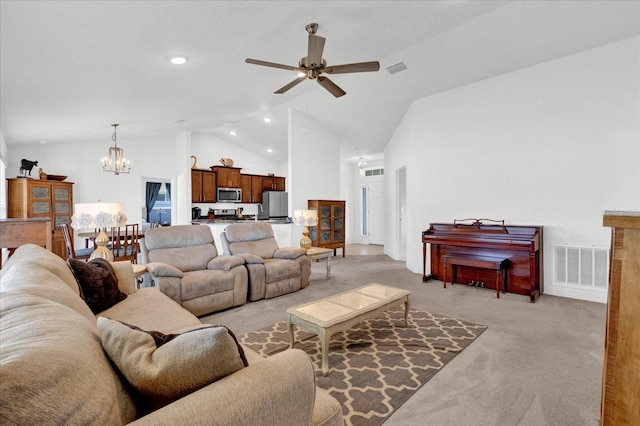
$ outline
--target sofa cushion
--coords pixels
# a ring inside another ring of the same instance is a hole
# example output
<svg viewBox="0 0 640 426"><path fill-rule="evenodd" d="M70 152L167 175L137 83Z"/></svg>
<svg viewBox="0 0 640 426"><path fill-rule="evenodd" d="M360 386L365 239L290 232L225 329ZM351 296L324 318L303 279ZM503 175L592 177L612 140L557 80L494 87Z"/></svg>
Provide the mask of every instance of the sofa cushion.
<svg viewBox="0 0 640 426"><path fill-rule="evenodd" d="M204 386L243 368L248 365L244 354L233 333L224 326L209 326L188 331L181 334L165 334L158 332L148 331L101 316L98 320L98 327L103 347L111 359L129 382L145 399L149 410L156 409Z"/></svg>
<svg viewBox="0 0 640 426"><path fill-rule="evenodd" d="M68 259L68 262L81 289L83 298L94 314L99 313L125 299L128 296L119 289L117 276L111 264L106 260L98 258L88 262L84 262L76 259Z"/></svg>
<svg viewBox="0 0 640 426"><path fill-rule="evenodd" d="M33 244L26 244L19 247L3 266L0 276L2 276L15 264L26 260L30 260L38 263L39 267L48 270L59 278L72 290L78 295L80 291L78 285L71 271L64 261L57 255L47 250L40 246Z"/></svg>
<svg viewBox="0 0 640 426"><path fill-rule="evenodd" d="M0 355L1 374L0 385L0 424L41 425L67 424L84 425L105 425L126 424L136 418L136 411L130 395L103 350L94 321L88 321L83 315L56 302L34 294L14 292L1 292L0 297L2 316L0 322L0 333L2 344Z"/></svg>
<svg viewBox="0 0 640 426"><path fill-rule="evenodd" d="M229 271L236 266L240 266L245 264L245 260L243 257L230 255L220 255L213 259L208 262L207 269Z"/></svg>
<svg viewBox="0 0 640 426"><path fill-rule="evenodd" d="M202 245L182 247L168 248L149 250L148 255L149 262L158 262L171 265L184 272L206 269L209 261L217 256L217 250L213 244Z"/></svg>
<svg viewBox="0 0 640 426"><path fill-rule="evenodd" d="M299 277L301 273L299 263L295 261L286 259L266 259L265 264L266 282L267 284L293 277Z"/></svg>
<svg viewBox="0 0 640 426"><path fill-rule="evenodd" d="M256 223L244 223L228 225L225 229L225 236L231 254L251 253L265 259L272 258L278 247L271 225L267 223L258 222Z"/></svg>
<svg viewBox="0 0 640 426"><path fill-rule="evenodd" d="M124 300L97 315L104 316L123 322L135 325L143 329L151 329L166 333L176 333L187 328L191 328L203 325L196 316L183 308L176 302L161 292L156 288L143 288L130 295Z"/></svg>
<svg viewBox="0 0 640 426"><path fill-rule="evenodd" d="M40 262L36 259L24 259L15 263L5 271L0 280L0 290L3 292L15 292L37 296L48 299L66 307L72 309L82 315L90 323L95 324L95 319L94 315L83 299L79 295L77 290L73 290L55 274L46 268L40 267ZM73 276L65 261L58 257L58 260L73 278ZM74 284L77 289L79 287L74 277Z"/></svg>
<svg viewBox="0 0 640 426"><path fill-rule="evenodd" d="M185 275L182 271L175 267L166 263L156 262L150 262L145 265L148 272L157 277L172 277L181 278Z"/></svg>
<svg viewBox="0 0 640 426"><path fill-rule="evenodd" d="M145 232L145 239L144 243L146 248L150 251L158 249L187 247L205 245L214 245L214 238L210 227L206 226L182 225L164 227L150 229Z"/></svg>
<svg viewBox="0 0 640 426"><path fill-rule="evenodd" d="M234 287L234 275L230 271L210 270L206 270L187 272L183 277L181 283L181 295L182 301L189 300L226 291L233 291Z"/></svg>

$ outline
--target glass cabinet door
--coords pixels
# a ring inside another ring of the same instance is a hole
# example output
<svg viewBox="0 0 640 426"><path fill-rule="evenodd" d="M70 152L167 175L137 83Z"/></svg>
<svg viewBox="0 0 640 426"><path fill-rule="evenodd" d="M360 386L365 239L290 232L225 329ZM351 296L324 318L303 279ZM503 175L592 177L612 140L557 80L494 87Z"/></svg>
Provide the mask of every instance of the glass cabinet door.
<svg viewBox="0 0 640 426"><path fill-rule="evenodd" d="M51 210L50 188L48 185L46 186L34 184L31 188L30 194L31 198L31 213L33 217L37 217L50 216Z"/></svg>
<svg viewBox="0 0 640 426"><path fill-rule="evenodd" d="M70 224L72 207L71 206L71 197L70 188L66 186L63 187L59 186L52 186L53 195L54 225L57 229L63 224Z"/></svg>

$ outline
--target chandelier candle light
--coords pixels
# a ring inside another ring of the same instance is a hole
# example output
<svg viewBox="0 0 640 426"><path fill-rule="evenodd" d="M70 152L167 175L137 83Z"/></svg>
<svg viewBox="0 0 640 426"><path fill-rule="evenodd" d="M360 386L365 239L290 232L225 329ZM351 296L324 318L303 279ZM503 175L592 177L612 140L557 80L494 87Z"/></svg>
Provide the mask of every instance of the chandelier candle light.
<svg viewBox="0 0 640 426"><path fill-rule="evenodd" d="M295 224L304 226L303 231L303 236L300 241L300 247L306 250L310 249L312 245L312 241L309 237L309 226L317 226L318 222L318 217L317 210L295 210L294 213L294 222Z"/></svg>
<svg viewBox="0 0 640 426"><path fill-rule="evenodd" d="M103 171L107 172L111 172L115 175L119 175L121 173L130 173L130 161L125 159L124 156L123 149L117 147L117 136L116 131L119 124L111 124L114 128L112 139L114 143L114 147L110 147L108 157L101 158Z"/></svg>
<svg viewBox="0 0 640 426"><path fill-rule="evenodd" d="M106 228L125 226L127 218L124 212L123 203L79 203L74 205L74 213L71 226L76 230L87 229L99 229L100 231L95 240L96 248L89 259L102 258L112 262L114 258L112 251L106 247L109 242L109 238L105 231Z"/></svg>

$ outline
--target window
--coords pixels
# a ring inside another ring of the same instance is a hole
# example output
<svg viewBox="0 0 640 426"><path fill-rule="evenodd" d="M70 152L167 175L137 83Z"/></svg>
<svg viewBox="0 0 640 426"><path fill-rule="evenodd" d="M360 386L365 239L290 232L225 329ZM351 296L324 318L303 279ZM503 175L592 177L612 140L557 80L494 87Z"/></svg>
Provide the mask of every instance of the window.
<svg viewBox="0 0 640 426"><path fill-rule="evenodd" d="M369 177L370 176L377 176L384 175L384 169L382 168L378 168L380 169L373 169L365 170L365 176Z"/></svg>
<svg viewBox="0 0 640 426"><path fill-rule="evenodd" d="M362 226L361 230L362 236L368 236L368 213L367 188L366 186L361 186L361 206Z"/></svg>
<svg viewBox="0 0 640 426"><path fill-rule="evenodd" d="M157 199L152 209L149 214L149 222L158 222L161 224L171 224L171 202L170 193L167 191L166 184L163 183L160 188Z"/></svg>

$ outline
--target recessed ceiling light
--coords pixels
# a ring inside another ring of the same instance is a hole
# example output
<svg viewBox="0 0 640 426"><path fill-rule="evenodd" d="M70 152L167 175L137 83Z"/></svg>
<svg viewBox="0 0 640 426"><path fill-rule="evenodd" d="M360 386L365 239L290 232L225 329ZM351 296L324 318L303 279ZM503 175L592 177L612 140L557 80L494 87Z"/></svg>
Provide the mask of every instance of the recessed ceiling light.
<svg viewBox="0 0 640 426"><path fill-rule="evenodd" d="M272 153L274 151L270 148L269 147L266 151L269 153Z"/></svg>
<svg viewBox="0 0 640 426"><path fill-rule="evenodd" d="M43 144L47 144L49 142L45 140L40 140L39 143L45 145Z"/></svg>
<svg viewBox="0 0 640 426"><path fill-rule="evenodd" d="M236 136L236 132L235 130L231 130L229 133L230 135L235 136Z"/></svg>
<svg viewBox="0 0 640 426"><path fill-rule="evenodd" d="M172 57L170 60L172 64L176 65L180 65L185 63L187 62L187 58L186 57L176 56L177 57Z"/></svg>
<svg viewBox="0 0 640 426"><path fill-rule="evenodd" d="M264 117L264 122L269 123L271 122L271 118L267 117Z"/></svg>

